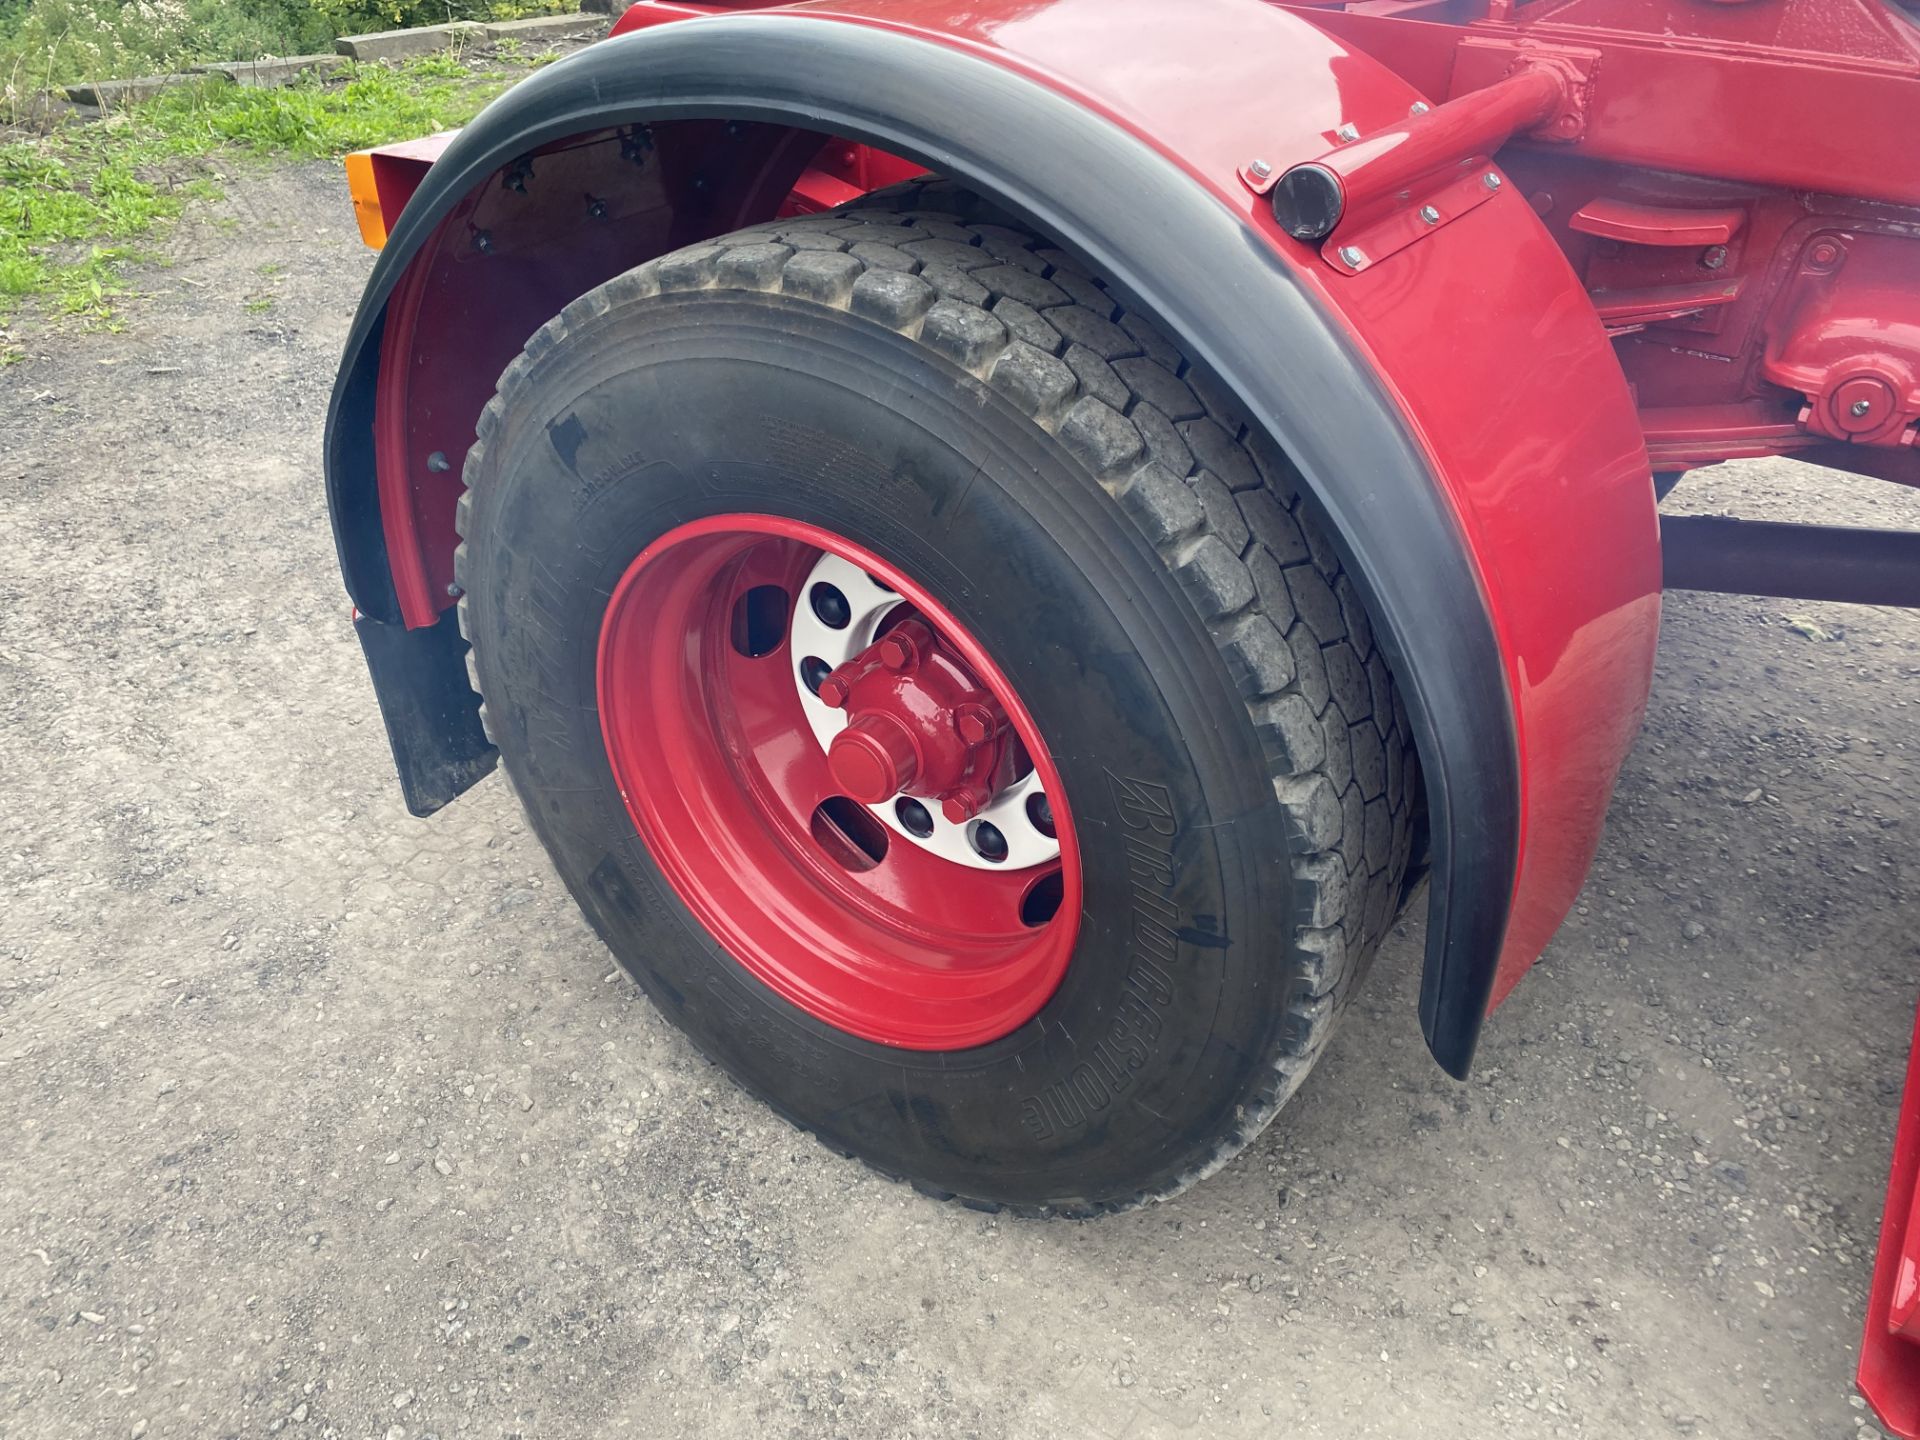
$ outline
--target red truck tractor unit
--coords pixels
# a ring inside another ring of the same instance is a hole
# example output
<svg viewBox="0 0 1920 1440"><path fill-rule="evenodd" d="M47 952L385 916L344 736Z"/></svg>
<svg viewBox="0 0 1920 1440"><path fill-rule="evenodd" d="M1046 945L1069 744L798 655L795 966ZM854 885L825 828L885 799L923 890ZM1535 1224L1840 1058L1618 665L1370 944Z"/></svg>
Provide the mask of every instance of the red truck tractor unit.
<svg viewBox="0 0 1920 1440"><path fill-rule="evenodd" d="M431 814L502 762L562 878L620 963L703 1052L800 1128L933 1196L1033 1215L1090 1216L1169 1196L1232 1159L1300 1086L1401 907L1427 888L1420 1020L1437 1063L1464 1077L1488 1013L1525 973L1574 902L1648 694L1663 586L1920 606L1920 534L1657 515L1657 500L1693 466L1788 454L1876 483L1920 484L1920 20L1901 0L817 0L793 4L645 1L600 42L522 82L460 132L350 157L352 199L378 260L352 328L328 420L325 476L342 567L410 809ZM1867 1331L1862 1387L1895 1431L1920 1433L1920 1102L1909 1085Z"/></svg>

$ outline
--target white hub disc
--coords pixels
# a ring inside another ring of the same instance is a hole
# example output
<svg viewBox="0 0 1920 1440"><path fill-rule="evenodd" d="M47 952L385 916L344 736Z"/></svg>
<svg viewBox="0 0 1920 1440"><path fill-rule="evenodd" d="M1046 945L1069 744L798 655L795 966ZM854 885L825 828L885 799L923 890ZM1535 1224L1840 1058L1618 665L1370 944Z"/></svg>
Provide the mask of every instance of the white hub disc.
<svg viewBox="0 0 1920 1440"><path fill-rule="evenodd" d="M824 750L849 722L844 710L828 706L809 688L803 674L804 661L815 659L834 669L868 649L887 615L903 602L898 594L877 583L863 569L831 553L822 553L794 602L790 633L790 664L804 714ZM1018 870L1054 861L1061 854L1057 838L1046 835L1030 818L1029 797L1043 793L1037 769L995 796L977 817L961 825L948 821L935 801L920 802L933 828L924 837L907 829L897 814L895 798L867 808L897 835L956 864L987 870ZM812 601L816 586L831 586L845 599L851 618L838 629L821 620ZM987 860L976 850L973 838L982 824L994 826L1007 843L1005 859Z"/></svg>

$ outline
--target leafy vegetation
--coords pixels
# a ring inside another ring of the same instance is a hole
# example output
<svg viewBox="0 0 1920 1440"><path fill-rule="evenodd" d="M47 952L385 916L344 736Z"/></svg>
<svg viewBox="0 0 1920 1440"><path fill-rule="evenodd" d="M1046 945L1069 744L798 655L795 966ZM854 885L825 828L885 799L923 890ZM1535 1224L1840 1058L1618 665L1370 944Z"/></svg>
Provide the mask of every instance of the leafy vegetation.
<svg viewBox="0 0 1920 1440"><path fill-rule="evenodd" d="M500 20L570 9L569 0L0 0L0 96L14 115L30 97L48 86L175 71L195 62L291 55L327 50L338 35L464 20Z"/></svg>
<svg viewBox="0 0 1920 1440"><path fill-rule="evenodd" d="M255 89L213 80L167 90L99 123L50 123L40 97L59 85L178 71L195 62L321 52L342 34L463 20L499 20L572 9L571 0L0 0L0 326L26 303L98 324L113 324L113 299L124 291L124 270L193 199L217 196L218 172L239 154L323 157L461 125L508 82L499 70L481 70L451 52L395 66L356 65L283 89ZM554 57L523 55L515 42L503 42L494 53L519 69ZM18 355L0 345L0 365Z"/></svg>
<svg viewBox="0 0 1920 1440"><path fill-rule="evenodd" d="M43 134L19 133L0 144L0 321L31 297L55 312L111 325L113 298L124 291L123 269L191 199L217 196L213 156L243 154L321 157L459 126L508 83L501 71L475 72L449 53L394 66L363 65L284 89L254 89L217 81L171 89L102 123L60 125Z"/></svg>

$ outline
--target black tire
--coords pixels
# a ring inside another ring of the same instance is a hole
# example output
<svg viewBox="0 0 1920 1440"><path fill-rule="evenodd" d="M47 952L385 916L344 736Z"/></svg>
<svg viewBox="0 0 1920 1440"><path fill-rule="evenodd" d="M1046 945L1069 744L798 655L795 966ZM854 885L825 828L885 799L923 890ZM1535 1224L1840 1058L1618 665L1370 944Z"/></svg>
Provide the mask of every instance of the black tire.
<svg viewBox="0 0 1920 1440"><path fill-rule="evenodd" d="M540 330L504 374L466 463L458 571L461 613L492 738L558 870L617 959L711 1059L827 1145L941 1197L1036 1214L1092 1215L1171 1195L1221 1165L1259 1132L1306 1075L1398 907L1414 828L1419 780L1408 723L1362 604L1297 493L1290 467L1150 322L1128 312L1074 261L946 182L914 182L831 213L766 225L655 260L583 296ZM647 542L682 521L746 507L812 521L881 553L929 588L995 656L1054 750L1081 833L1087 905L1067 978L1033 1022L988 1045L948 1054L892 1050L831 1029L773 994L718 948L652 865L614 788L595 713L594 644L612 585Z"/></svg>

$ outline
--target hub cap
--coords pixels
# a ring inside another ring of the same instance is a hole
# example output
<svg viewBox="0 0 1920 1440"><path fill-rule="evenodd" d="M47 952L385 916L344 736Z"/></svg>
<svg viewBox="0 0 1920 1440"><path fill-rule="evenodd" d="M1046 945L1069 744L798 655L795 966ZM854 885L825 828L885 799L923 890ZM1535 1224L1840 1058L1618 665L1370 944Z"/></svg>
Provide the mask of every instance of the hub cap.
<svg viewBox="0 0 1920 1440"><path fill-rule="evenodd" d="M964 1048L998 1038L1030 1020L1060 983L1077 934L1081 888L1078 853L1057 772L1029 715L993 660L930 594L878 557L819 528L770 516L732 515L682 525L645 549L616 587L602 629L599 658L600 719L614 776L643 842L688 907L744 968L820 1020L872 1041L918 1049Z"/></svg>
<svg viewBox="0 0 1920 1440"><path fill-rule="evenodd" d="M1061 846L1050 830L1051 799L995 701L937 641L930 645L928 628L899 594L841 556L822 552L804 584L805 603L795 610L792 628L792 674L804 716L847 794L869 806L877 817L905 840L968 868L1019 869L1057 860ZM901 794L920 803L897 804Z"/></svg>

